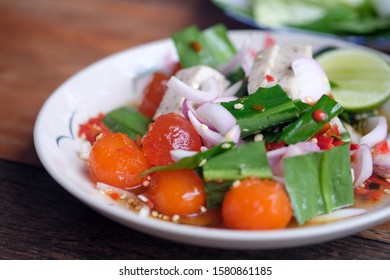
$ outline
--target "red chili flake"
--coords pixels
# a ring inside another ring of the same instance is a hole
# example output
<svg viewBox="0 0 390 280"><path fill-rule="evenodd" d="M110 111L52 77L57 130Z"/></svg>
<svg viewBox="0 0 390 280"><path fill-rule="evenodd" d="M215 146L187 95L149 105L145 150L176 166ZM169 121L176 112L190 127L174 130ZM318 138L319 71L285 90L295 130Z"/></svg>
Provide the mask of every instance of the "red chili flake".
<svg viewBox="0 0 390 280"><path fill-rule="evenodd" d="M375 175L371 175L364 183L364 185L368 186L370 184L375 183L382 186L387 189L390 189L390 183L383 179L382 179Z"/></svg>
<svg viewBox="0 0 390 280"><path fill-rule="evenodd" d="M372 190L370 194L370 197L375 200L379 200L382 194L383 193L379 190Z"/></svg>
<svg viewBox="0 0 390 280"><path fill-rule="evenodd" d="M110 193L108 194L113 200L117 201L119 198L119 194L115 192Z"/></svg>
<svg viewBox="0 0 390 280"><path fill-rule="evenodd" d="M331 143L335 146L339 146L345 143L344 141L340 140L335 140Z"/></svg>
<svg viewBox="0 0 390 280"><path fill-rule="evenodd" d="M273 44L274 46L276 42L275 40L270 34L266 33L264 43L264 48L268 48L273 46Z"/></svg>
<svg viewBox="0 0 390 280"><path fill-rule="evenodd" d="M334 124L331 129L333 134L333 136L341 137L339 136L341 136L341 132L340 134L338 126L337 124Z"/></svg>
<svg viewBox="0 0 390 280"><path fill-rule="evenodd" d="M252 105L251 108L257 111L262 112L266 109L265 108L263 105L259 104L254 104L256 105Z"/></svg>
<svg viewBox="0 0 390 280"><path fill-rule="evenodd" d="M282 141L283 142L274 143L270 143L266 142L265 147L266 145L266 150L269 151L273 150L286 146L286 143Z"/></svg>
<svg viewBox="0 0 390 280"><path fill-rule="evenodd" d="M388 143L385 139L384 141L382 141L375 145L373 155L384 154L386 154L390 152L389 148Z"/></svg>
<svg viewBox="0 0 390 280"><path fill-rule="evenodd" d="M333 144L334 138L326 136L318 136L317 139L317 143L318 147L322 150L327 150L333 147Z"/></svg>
<svg viewBox="0 0 390 280"><path fill-rule="evenodd" d="M202 47L200 43L195 41L193 41L190 43L191 47L195 50L195 52L199 53L202 49Z"/></svg>
<svg viewBox="0 0 390 280"><path fill-rule="evenodd" d="M326 134L326 133L330 128L331 130L331 126L330 123L326 123L321 129L321 130L317 132L314 136L315 137L321 136L325 134Z"/></svg>
<svg viewBox="0 0 390 280"><path fill-rule="evenodd" d="M266 80L269 82L274 82L275 81L274 77L270 75L266 75Z"/></svg>
<svg viewBox="0 0 390 280"><path fill-rule="evenodd" d="M318 109L314 111L312 115L313 119L317 122L321 122L327 120L328 116L327 115L323 110L319 109Z"/></svg>
<svg viewBox="0 0 390 280"><path fill-rule="evenodd" d="M354 143L350 143L350 150L355 150L359 149L359 144Z"/></svg>
<svg viewBox="0 0 390 280"><path fill-rule="evenodd" d="M103 133L104 134L110 133L109 129L102 123L102 118L103 120L104 114L102 113L97 116L98 117L91 118L85 123L80 125L78 135L80 137L85 136L85 137L92 145L96 141L96 137Z"/></svg>
<svg viewBox="0 0 390 280"><path fill-rule="evenodd" d="M364 187L359 187L354 189L354 193L360 195L368 195L370 194L370 190Z"/></svg>
<svg viewBox="0 0 390 280"><path fill-rule="evenodd" d="M249 51L249 55L253 58L255 58L257 54L257 53L254 49L250 49Z"/></svg>

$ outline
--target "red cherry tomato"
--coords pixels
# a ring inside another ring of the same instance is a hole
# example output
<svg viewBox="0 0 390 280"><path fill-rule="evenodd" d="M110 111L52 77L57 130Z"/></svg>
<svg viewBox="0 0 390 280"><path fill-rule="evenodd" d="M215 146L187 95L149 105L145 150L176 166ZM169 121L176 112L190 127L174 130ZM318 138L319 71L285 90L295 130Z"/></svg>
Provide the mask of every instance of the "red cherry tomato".
<svg viewBox="0 0 390 280"><path fill-rule="evenodd" d="M102 182L120 188L131 188L139 185L143 182L137 178L140 173L150 168L150 166L142 152L142 150L136 145L134 141L125 134L119 133L104 134L102 137L97 139L90 152L89 161L90 170L92 177L95 182Z"/></svg>
<svg viewBox="0 0 390 280"><path fill-rule="evenodd" d="M204 189L204 185L202 181L195 171L191 170L176 170L170 171L158 172L152 175L149 187L148 194L149 199L152 201L154 209L163 214L170 215L182 215L195 214L201 212L201 207L205 205L206 201L206 197Z"/></svg>
<svg viewBox="0 0 390 280"><path fill-rule="evenodd" d="M145 89L143 93L143 98L140 105L139 110L141 113L151 118L153 117L165 93L166 89L166 83L170 77L161 72L157 72L153 74L152 79Z"/></svg>
<svg viewBox="0 0 390 280"><path fill-rule="evenodd" d="M263 180L256 178L248 178L240 182L239 185L232 187L227 193L224 198L222 206L222 217L226 226L233 229L252 230L279 229L285 228L289 222L292 216L292 210L288 196L283 186L277 182L269 180Z"/></svg>
<svg viewBox="0 0 390 280"><path fill-rule="evenodd" d="M173 163L170 153L171 150L180 149L184 150L199 151L201 147L201 139L200 137L193 127L190 121L183 117L174 113L169 113L164 115L159 116L154 123L151 124L147 133L142 140L142 145L144 153L149 163L156 166L161 165L168 165Z"/></svg>

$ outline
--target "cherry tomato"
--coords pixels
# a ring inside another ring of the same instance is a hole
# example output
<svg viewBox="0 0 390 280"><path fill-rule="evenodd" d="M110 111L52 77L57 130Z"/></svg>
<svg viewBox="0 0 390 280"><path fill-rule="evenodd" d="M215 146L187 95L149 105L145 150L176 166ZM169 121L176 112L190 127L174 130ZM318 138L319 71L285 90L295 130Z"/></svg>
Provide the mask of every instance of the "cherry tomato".
<svg viewBox="0 0 390 280"><path fill-rule="evenodd" d="M269 180L262 180L254 177L242 180L238 185L231 188L227 193L224 198L222 206L222 217L226 226L233 229L252 230L279 229L285 228L289 222L292 216L292 210L288 196L283 186L277 182Z"/></svg>
<svg viewBox="0 0 390 280"><path fill-rule="evenodd" d="M195 214L201 212L201 207L205 205L206 201L206 197L204 189L204 184L196 172L192 170L175 170L169 171L158 172L152 175L149 187L148 194L149 199L151 200L155 209L162 214L171 215L182 215Z"/></svg>
<svg viewBox="0 0 390 280"><path fill-rule="evenodd" d="M140 185L142 181L136 178L138 175L149 168L149 164L143 154L141 149L136 145L134 141L125 134L119 133L112 133L104 135L96 141L91 150L89 158L90 171L94 181L106 183L106 184L121 188L131 188Z"/></svg>
<svg viewBox="0 0 390 280"><path fill-rule="evenodd" d="M171 150L180 149L184 150L199 151L201 147L201 139L189 120L175 113L170 113L160 116L150 125L148 131L142 140L142 145L144 153L149 163L156 166L161 165L168 165L173 163L170 153Z"/></svg>
<svg viewBox="0 0 390 280"><path fill-rule="evenodd" d="M140 105L139 110L141 113L151 118L153 117L165 93L166 89L166 83L170 77L161 72L157 72L153 74L152 79L145 89L143 93L143 98Z"/></svg>

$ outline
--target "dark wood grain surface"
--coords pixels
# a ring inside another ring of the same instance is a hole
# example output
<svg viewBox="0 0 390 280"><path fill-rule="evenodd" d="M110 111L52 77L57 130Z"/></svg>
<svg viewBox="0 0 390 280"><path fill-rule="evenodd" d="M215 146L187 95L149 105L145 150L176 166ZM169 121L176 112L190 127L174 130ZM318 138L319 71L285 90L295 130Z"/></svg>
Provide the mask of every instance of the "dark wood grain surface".
<svg viewBox="0 0 390 280"><path fill-rule="evenodd" d="M203 28L223 21L229 29L242 29L247 27L227 17L207 0L33 0L0 0L0 259L390 259L390 223L388 222L353 236L312 246L279 250L223 250L186 245L165 240L138 232L120 225L98 214L84 205L65 191L49 176L40 163L35 151L32 138L34 122L41 106L55 88L71 75L95 61L115 52L140 44L167 37L173 32L192 24L196 24Z"/></svg>

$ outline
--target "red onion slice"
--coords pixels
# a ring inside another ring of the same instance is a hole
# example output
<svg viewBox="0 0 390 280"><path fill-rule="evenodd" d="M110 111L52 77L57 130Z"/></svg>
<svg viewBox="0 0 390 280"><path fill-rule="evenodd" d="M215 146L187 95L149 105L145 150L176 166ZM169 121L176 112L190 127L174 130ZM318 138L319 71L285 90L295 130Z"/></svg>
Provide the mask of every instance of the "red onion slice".
<svg viewBox="0 0 390 280"><path fill-rule="evenodd" d="M222 96L225 97L233 96L238 92L241 87L243 83L243 81L241 80L232 85L223 92Z"/></svg>
<svg viewBox="0 0 390 280"><path fill-rule="evenodd" d="M197 132L201 137L205 146L210 147L218 144L223 140L224 136L217 132L213 131L206 125L201 123L194 115L191 111L188 111L188 117Z"/></svg>
<svg viewBox="0 0 390 280"><path fill-rule="evenodd" d="M236 125L234 125L232 129L227 132L223 140L223 141L230 142L239 143L240 139L241 131L240 127L237 123Z"/></svg>
<svg viewBox="0 0 390 280"><path fill-rule="evenodd" d="M217 70L221 73L226 76L227 75L230 73L241 64L245 57L248 52L249 48L249 39L245 40L244 44L236 54L229 60L223 64L218 67Z"/></svg>
<svg viewBox="0 0 390 280"><path fill-rule="evenodd" d="M369 147L365 144L361 144L355 154L354 160L351 163L351 169L352 167L354 173L353 180L353 185L355 188L358 187L373 174L373 162L371 153Z"/></svg>
<svg viewBox="0 0 390 280"><path fill-rule="evenodd" d="M289 145L288 147L283 147L267 152L267 157L270 164L271 169L274 176L284 177L283 162L284 158L296 156L305 154L313 152L318 152L320 149L316 143L310 142L301 142L293 145Z"/></svg>
<svg viewBox="0 0 390 280"><path fill-rule="evenodd" d="M373 157L373 169L376 174L385 178L390 178L390 154L378 154Z"/></svg>
<svg viewBox="0 0 390 280"><path fill-rule="evenodd" d="M390 153L385 153L387 154L376 154L373 158L374 172L380 176L381 176L387 179L390 179ZM389 147L390 147L390 134L388 134L385 140L386 140Z"/></svg>
<svg viewBox="0 0 390 280"><path fill-rule="evenodd" d="M208 79L212 81L206 83L206 87L211 91L206 91L200 90L193 88L174 76L173 75L167 83L168 88L169 88L178 94L196 103L201 104L211 101L217 97L221 94L221 90L216 90L217 87L211 83L217 83L216 79Z"/></svg>
<svg viewBox="0 0 390 280"><path fill-rule="evenodd" d="M382 141L386 139L387 135L387 125L386 118L383 116L378 116L370 118L367 121L366 128L369 132L361 138L359 143L361 144L365 144L370 148L374 147L377 144Z"/></svg>
<svg viewBox="0 0 390 280"><path fill-rule="evenodd" d="M322 95L327 95L331 92L329 81L323 69L319 63L314 59L307 57L300 56L296 58L292 63L292 69L294 72L297 82L299 94L298 98L299 98L304 102L308 103L308 101L315 102L319 100Z"/></svg>
<svg viewBox="0 0 390 280"><path fill-rule="evenodd" d="M182 109L182 113L184 117L188 118L188 111L191 111L196 117L196 111L192 103L192 101L185 99L183 102Z"/></svg>
<svg viewBox="0 0 390 280"><path fill-rule="evenodd" d="M289 147L283 147L273 150L267 152L267 156L268 160L269 163L271 168L273 167L279 162L286 152L288 148Z"/></svg>
<svg viewBox="0 0 390 280"><path fill-rule="evenodd" d="M206 103L197 108L196 112L199 117L199 121L206 124L209 124L209 127L214 127L217 131L223 135L227 134L236 124L236 120L232 114L226 109L222 106L216 103Z"/></svg>
<svg viewBox="0 0 390 280"><path fill-rule="evenodd" d="M210 93L215 93L216 97L219 96L221 96L224 90L224 89L222 86L215 77L212 76L209 78L200 85L202 86L200 86L203 92Z"/></svg>
<svg viewBox="0 0 390 280"><path fill-rule="evenodd" d="M227 102L236 101L238 98L234 96L221 96L223 97L219 97L213 100L212 102L214 103L218 103Z"/></svg>

